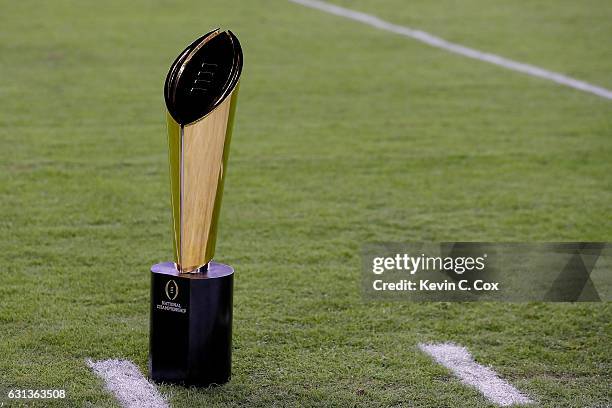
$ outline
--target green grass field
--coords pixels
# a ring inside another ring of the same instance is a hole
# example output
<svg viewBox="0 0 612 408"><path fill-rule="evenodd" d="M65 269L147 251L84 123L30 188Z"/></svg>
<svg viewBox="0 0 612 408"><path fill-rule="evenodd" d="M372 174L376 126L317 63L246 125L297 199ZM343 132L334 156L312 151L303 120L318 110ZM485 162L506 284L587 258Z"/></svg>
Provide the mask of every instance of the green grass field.
<svg viewBox="0 0 612 408"><path fill-rule="evenodd" d="M435 49L409 39L285 1L216 1L3 2L0 13L0 144L0 388L66 388L66 401L28 403L33 406L118 406L86 365L85 359L126 358L146 372L148 346L149 266L171 258L170 204L162 88L166 71L178 52L195 37L216 26L233 30L243 43L245 62L215 259L236 267L233 378L227 386L206 390L161 386L173 407L288 406L490 406L482 394L465 386L416 348L419 342L453 341L467 346L479 362L490 366L544 407L602 407L612 405L611 314L610 304L388 303L362 301L360 287L362 244L378 241L612 241L612 101ZM392 22L426 30L446 39L560 72L606 87L612 87L612 3L605 1L411 1L335 0L338 4L371 13Z"/></svg>

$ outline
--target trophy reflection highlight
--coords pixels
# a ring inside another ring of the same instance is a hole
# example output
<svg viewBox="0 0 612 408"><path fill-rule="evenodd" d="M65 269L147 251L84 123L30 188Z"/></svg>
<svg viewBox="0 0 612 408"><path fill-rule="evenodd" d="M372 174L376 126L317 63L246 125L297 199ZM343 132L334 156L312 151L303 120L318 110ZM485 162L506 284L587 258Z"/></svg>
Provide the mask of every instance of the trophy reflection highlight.
<svg viewBox="0 0 612 408"><path fill-rule="evenodd" d="M149 372L152 380L205 386L227 382L231 374L231 337L233 282L233 268L213 261L220 208L243 58L239 41L231 31L214 30L194 41L176 58L167 75L164 90L167 114L170 183L173 227L174 261L153 265L152 270Z"/></svg>

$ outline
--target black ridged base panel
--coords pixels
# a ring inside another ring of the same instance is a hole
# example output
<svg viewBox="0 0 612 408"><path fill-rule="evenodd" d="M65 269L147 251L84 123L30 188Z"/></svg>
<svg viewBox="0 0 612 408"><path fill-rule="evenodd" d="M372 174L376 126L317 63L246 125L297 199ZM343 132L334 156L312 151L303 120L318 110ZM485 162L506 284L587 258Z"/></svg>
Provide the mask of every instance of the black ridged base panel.
<svg viewBox="0 0 612 408"><path fill-rule="evenodd" d="M209 263L206 272L187 274L179 274L174 263L168 262L154 265L151 269L151 299L149 373L153 381L187 385L206 386L229 382L231 375L232 309L233 295L233 269L229 266L213 262Z"/></svg>

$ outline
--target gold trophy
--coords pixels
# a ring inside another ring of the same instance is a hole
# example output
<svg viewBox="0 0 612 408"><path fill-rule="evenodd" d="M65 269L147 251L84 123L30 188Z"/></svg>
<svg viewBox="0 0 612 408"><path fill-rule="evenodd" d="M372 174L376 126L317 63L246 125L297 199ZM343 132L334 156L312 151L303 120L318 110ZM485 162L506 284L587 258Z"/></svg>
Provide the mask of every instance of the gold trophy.
<svg viewBox="0 0 612 408"><path fill-rule="evenodd" d="M174 251L174 262L166 262L152 266L150 346L149 370L152 380L205 386L227 382L231 374L231 341L233 269L229 266L213 262L218 220L242 65L242 52L239 41L231 31L221 31L217 29L196 40L179 55L172 65L166 78L164 93L167 110L168 141Z"/></svg>

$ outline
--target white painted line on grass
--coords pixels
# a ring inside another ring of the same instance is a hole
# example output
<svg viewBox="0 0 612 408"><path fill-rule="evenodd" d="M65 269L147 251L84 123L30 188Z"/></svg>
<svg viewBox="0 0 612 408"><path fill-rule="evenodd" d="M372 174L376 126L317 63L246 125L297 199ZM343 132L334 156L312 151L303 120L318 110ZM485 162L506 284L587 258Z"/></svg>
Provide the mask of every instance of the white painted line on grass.
<svg viewBox="0 0 612 408"><path fill-rule="evenodd" d="M474 387L480 391L483 395L493 403L502 406L518 405L534 403L531 399L527 397L510 384L502 379L491 369L476 363L468 350L464 347L449 343L444 343L440 344L420 344L419 347L422 351L430 355L437 362L450 370L464 383Z"/></svg>
<svg viewBox="0 0 612 408"><path fill-rule="evenodd" d="M95 362L87 359L87 364L92 368L95 373L105 381L107 389L116 396L121 405L125 408L169 408L168 404L153 385L142 375L138 368L132 362L125 360L107 360Z"/></svg>
<svg viewBox="0 0 612 408"><path fill-rule="evenodd" d="M379 29L388 31L414 39L431 46L436 47L457 54L496 65L532 76L542 78L563 85L599 96L603 98L612 100L612 91L571 77L535 66L508 59L498 55L484 52L458 44L450 42L426 32L395 24L385 21L373 15L353 10L317 0L288 0L295 3L366 24Z"/></svg>

